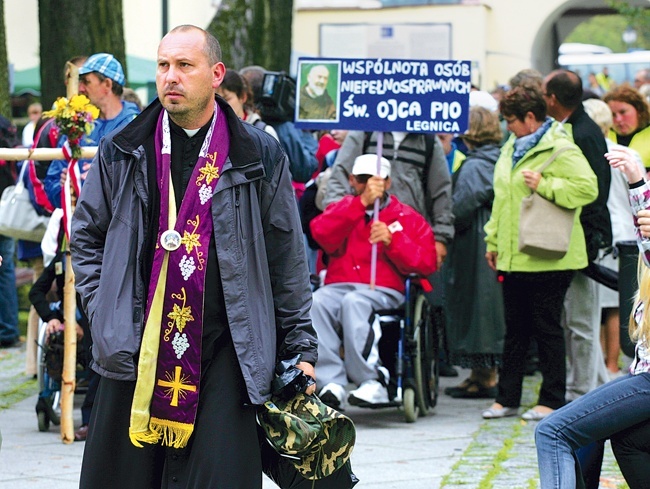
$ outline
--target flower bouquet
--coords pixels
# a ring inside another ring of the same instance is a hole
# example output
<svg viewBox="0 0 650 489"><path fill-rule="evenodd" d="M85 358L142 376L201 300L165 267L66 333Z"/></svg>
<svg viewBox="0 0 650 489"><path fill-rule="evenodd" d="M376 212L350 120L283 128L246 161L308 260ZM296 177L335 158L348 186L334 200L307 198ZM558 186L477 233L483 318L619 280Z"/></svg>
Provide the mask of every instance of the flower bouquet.
<svg viewBox="0 0 650 489"><path fill-rule="evenodd" d="M84 95L74 95L69 100L64 97L59 97L56 101L52 110L43 113L43 117L53 117L58 128L59 134L67 136L70 147L72 158L77 159L81 158L81 139L84 134L88 135L92 132L94 125L94 121L99 115L99 109L90 103L90 100Z"/></svg>

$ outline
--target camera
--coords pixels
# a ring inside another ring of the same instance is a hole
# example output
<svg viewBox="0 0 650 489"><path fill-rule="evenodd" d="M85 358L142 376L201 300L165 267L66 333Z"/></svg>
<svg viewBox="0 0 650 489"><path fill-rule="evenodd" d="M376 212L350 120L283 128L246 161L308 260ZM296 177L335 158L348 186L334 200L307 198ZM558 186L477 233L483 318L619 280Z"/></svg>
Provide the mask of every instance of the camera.
<svg viewBox="0 0 650 489"><path fill-rule="evenodd" d="M294 80L283 72L266 72L263 79L261 93L257 102L257 106L260 111L263 120L267 122L278 122L293 121L295 109L296 83Z"/></svg>

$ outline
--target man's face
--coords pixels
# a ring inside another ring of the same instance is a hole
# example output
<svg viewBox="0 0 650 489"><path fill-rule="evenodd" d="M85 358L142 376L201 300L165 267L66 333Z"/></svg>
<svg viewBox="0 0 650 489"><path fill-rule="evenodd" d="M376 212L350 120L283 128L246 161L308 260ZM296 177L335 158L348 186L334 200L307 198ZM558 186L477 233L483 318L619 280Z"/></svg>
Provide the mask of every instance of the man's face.
<svg viewBox="0 0 650 489"><path fill-rule="evenodd" d="M213 112L213 104L215 90L220 84L225 73L225 67L221 61L211 66L204 50L206 41L202 32L197 30L175 32L167 35L162 40L158 49L158 63L156 81L158 96L162 104L176 123L187 129L192 129L200 127L208 121Z"/></svg>
<svg viewBox="0 0 650 489"><path fill-rule="evenodd" d="M353 194L357 196L362 194L366 187L368 181L373 175L359 175L349 174L349 183L353 191Z"/></svg>
<svg viewBox="0 0 650 489"><path fill-rule="evenodd" d="M646 72L647 71L644 70L637 72L634 78L634 88L639 89L642 85L646 83Z"/></svg>
<svg viewBox="0 0 650 489"><path fill-rule="evenodd" d="M101 81L95 72L84 74L79 76L79 93L87 96L91 103L97 106L101 104L101 102L108 92L111 92L110 86L110 82L105 79Z"/></svg>
<svg viewBox="0 0 650 489"><path fill-rule="evenodd" d="M307 78L308 84L308 92L314 97L318 97L322 95L325 91L327 87L329 75L328 69L324 66L314 66L310 71Z"/></svg>
<svg viewBox="0 0 650 489"><path fill-rule="evenodd" d="M31 122L37 122L40 118L42 114L42 106L39 104L33 104L28 107L28 116Z"/></svg>
<svg viewBox="0 0 650 489"><path fill-rule="evenodd" d="M544 81L542 87L542 94L547 106L547 113L552 117L557 118L558 114L557 112L556 99L553 95L549 93L547 88L547 84L550 78L551 77L547 77Z"/></svg>

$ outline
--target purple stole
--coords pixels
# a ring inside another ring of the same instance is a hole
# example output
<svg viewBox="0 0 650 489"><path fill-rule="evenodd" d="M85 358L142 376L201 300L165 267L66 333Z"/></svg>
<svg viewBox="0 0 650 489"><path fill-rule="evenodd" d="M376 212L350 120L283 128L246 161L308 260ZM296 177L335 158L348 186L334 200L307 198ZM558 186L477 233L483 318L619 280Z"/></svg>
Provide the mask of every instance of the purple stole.
<svg viewBox="0 0 650 489"><path fill-rule="evenodd" d="M160 192L160 216L148 296L145 328L138 366L138 374L132 408L129 434L134 445L141 447L141 442L157 443L176 448L184 447L192 434L198 405L201 373L201 344L202 340L204 295L208 250L213 230L211 204L220 173L229 151L229 136L224 114L215 103L215 114L202 146L179 210L176 218L174 190L171 184L171 140L168 115L164 109L161 113L156 127L155 138L157 180Z"/></svg>

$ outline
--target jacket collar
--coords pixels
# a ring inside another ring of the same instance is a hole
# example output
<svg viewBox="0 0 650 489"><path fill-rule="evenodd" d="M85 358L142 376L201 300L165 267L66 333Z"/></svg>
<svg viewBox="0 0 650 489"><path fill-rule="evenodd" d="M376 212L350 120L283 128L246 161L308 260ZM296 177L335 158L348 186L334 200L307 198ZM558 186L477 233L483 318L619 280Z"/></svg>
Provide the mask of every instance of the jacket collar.
<svg viewBox="0 0 650 489"><path fill-rule="evenodd" d="M236 115L228 103L220 97L215 96L217 103L226 116L231 140L229 152L229 157L234 167L239 167L260 161L261 157L253 140L246 130L244 124ZM126 153L133 153L141 147L147 138L154 134L158 118L163 107L157 97L141 114L114 136L113 143Z"/></svg>
<svg viewBox="0 0 650 489"><path fill-rule="evenodd" d="M572 124L582 117L582 115L586 113L583 107L582 103L580 103L567 119L566 123L568 124Z"/></svg>

